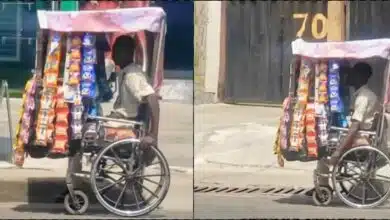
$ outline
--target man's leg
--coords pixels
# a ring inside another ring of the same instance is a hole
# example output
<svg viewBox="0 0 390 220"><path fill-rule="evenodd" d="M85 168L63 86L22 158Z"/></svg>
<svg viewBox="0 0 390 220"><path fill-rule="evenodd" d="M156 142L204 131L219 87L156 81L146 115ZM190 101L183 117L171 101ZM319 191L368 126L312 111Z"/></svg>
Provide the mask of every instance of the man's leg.
<svg viewBox="0 0 390 220"><path fill-rule="evenodd" d="M329 186L329 179L328 177L318 176L321 175L325 175L329 174L329 165L328 167L327 162L324 157L321 159L317 161L316 171L318 178L318 185L321 186ZM308 196L312 196L313 193L315 189L314 188L310 190L305 194Z"/></svg>
<svg viewBox="0 0 390 220"><path fill-rule="evenodd" d="M329 173L329 167L327 163L324 159L319 159L321 160L318 160L316 169L318 174L323 175L328 175ZM318 176L318 182L319 186L329 186L329 179L328 177Z"/></svg>

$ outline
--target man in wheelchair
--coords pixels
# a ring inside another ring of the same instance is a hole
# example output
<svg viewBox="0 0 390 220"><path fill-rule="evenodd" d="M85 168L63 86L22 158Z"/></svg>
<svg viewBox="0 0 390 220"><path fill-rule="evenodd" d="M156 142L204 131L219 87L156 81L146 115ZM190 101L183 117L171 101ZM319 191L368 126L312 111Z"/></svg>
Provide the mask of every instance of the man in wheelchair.
<svg viewBox="0 0 390 220"><path fill-rule="evenodd" d="M346 150L351 147L356 146L367 144L368 146L369 142L367 137L359 135L358 132L360 130L372 130L373 125L375 118L375 116L379 109L379 103L378 98L374 92L369 88L367 84L372 74L372 69L370 65L363 62L358 62L352 69L351 73L347 73L346 84L349 86L353 87L355 92L352 96L352 100L351 113L352 111L350 126L347 135L339 147L332 155L331 164L335 164L342 154Z"/></svg>
<svg viewBox="0 0 390 220"><path fill-rule="evenodd" d="M379 101L377 95L369 88L367 84L372 74L372 68L368 63L362 62L358 62L349 72L348 70L345 82L348 86L353 87L355 91L351 98L351 111L352 113L347 134L337 149L333 152L329 161L323 160L318 160L317 167L317 171L322 174L329 174L329 165L335 165L338 161L344 152L352 147L364 145L371 145L368 137L358 134L359 130L375 130L374 126L375 117L379 109ZM319 186L329 186L329 181L327 177L319 177ZM386 146L380 146L384 147L387 154L387 142L385 134L385 139L382 143Z"/></svg>
<svg viewBox="0 0 390 220"><path fill-rule="evenodd" d="M134 58L136 45L136 41L133 37L126 35L122 35L116 39L112 49L112 57L115 65L119 67L119 71L110 75L115 74L115 77L111 77L111 80L116 80L118 77L118 96L115 102L112 110L108 117L148 122L150 117L150 128L146 129L146 134L141 141L141 146L147 148L152 145L156 147L157 143L159 122L159 109L158 96L152 87L148 82L146 76L142 71L142 67L134 62ZM147 163L154 159L154 155L146 155L146 163Z"/></svg>

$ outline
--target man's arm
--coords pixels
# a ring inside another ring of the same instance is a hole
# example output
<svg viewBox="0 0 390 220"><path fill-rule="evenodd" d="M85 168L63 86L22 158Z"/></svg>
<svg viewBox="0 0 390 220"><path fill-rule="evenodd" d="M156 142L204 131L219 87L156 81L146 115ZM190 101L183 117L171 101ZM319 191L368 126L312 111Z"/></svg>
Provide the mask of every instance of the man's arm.
<svg viewBox="0 0 390 220"><path fill-rule="evenodd" d="M340 146L341 149L346 149L346 148L351 146L353 143L354 138L355 138L357 133L359 129L360 122L352 119L351 121L351 125L348 131L347 135L343 141Z"/></svg>
<svg viewBox="0 0 390 220"><path fill-rule="evenodd" d="M367 110L368 104L368 100L366 96L358 96L355 101L354 108L354 112L351 118L351 125L345 138L340 147L341 149L345 149L346 147L350 147L353 143L354 138L355 138L360 126L359 126L363 121Z"/></svg>
<svg viewBox="0 0 390 220"><path fill-rule="evenodd" d="M153 94L147 96L146 99L147 102L150 109L151 115L151 123L149 131L150 135L157 140L158 139L159 121L160 114L159 101L158 103L159 98L157 94L153 93Z"/></svg>
<svg viewBox="0 0 390 220"><path fill-rule="evenodd" d="M149 107L151 114L151 123L148 135L151 136L157 140L158 136L159 122L159 115L160 111L159 106L158 97L151 85L148 83L146 78L144 74L140 72L135 73L128 73L126 77L126 86L133 95L140 101L146 101Z"/></svg>

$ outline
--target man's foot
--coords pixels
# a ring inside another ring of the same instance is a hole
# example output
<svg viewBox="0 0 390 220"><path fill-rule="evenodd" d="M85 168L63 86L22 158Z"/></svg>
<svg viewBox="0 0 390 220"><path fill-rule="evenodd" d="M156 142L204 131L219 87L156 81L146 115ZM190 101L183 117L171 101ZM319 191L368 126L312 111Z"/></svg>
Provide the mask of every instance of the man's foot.
<svg viewBox="0 0 390 220"><path fill-rule="evenodd" d="M117 119L124 119L125 117L120 113L113 111L108 115L106 117Z"/></svg>

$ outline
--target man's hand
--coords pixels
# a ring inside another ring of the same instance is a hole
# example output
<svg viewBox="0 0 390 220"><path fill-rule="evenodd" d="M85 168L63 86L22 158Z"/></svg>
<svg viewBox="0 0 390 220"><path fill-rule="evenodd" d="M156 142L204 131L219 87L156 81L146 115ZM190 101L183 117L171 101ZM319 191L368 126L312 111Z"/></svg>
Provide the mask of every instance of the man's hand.
<svg viewBox="0 0 390 220"><path fill-rule="evenodd" d="M339 147L331 156L330 164L335 165L337 165L336 164L342 155L347 149L351 147L354 139L355 138L359 128L359 122L355 120L350 121L352 122L347 134L347 135L340 145Z"/></svg>
<svg viewBox="0 0 390 220"><path fill-rule="evenodd" d="M151 135L146 135L141 141L141 146L144 150L143 156L143 160L146 166L149 166L154 160L156 156L156 155L155 151L150 148L152 146L157 146L157 139L155 138Z"/></svg>
<svg viewBox="0 0 390 220"><path fill-rule="evenodd" d="M156 138L155 138L150 135L147 135L141 139L141 145L143 148L147 148L151 146L157 146L157 142Z"/></svg>

